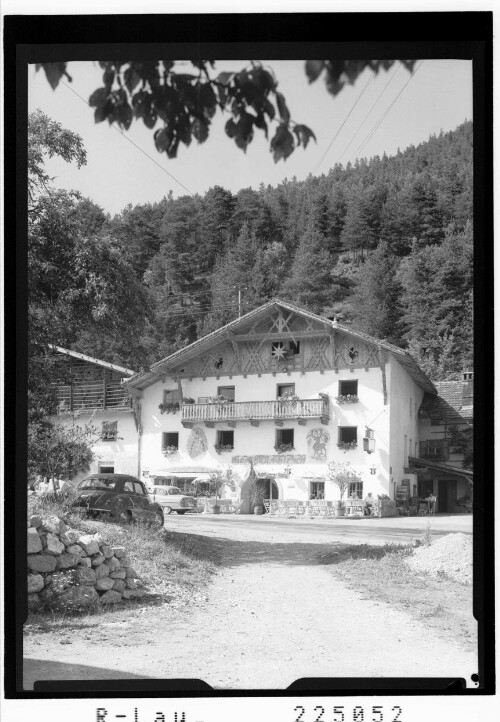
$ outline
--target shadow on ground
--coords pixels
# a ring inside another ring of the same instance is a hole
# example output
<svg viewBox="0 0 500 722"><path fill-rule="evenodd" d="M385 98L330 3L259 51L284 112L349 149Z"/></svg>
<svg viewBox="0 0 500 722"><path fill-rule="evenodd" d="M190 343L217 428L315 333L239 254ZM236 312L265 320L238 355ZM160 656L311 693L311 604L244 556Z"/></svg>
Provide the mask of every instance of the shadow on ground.
<svg viewBox="0 0 500 722"><path fill-rule="evenodd" d="M285 543L265 541L238 541L231 538L179 533L173 532L173 536L178 538L177 542L196 555L199 551L205 557L208 553L217 565L228 568L243 565L267 563L289 565L330 565L339 563L347 557L352 558L366 558L379 559L400 546L392 544L374 546L367 544L346 544L335 541L324 543Z"/></svg>
<svg viewBox="0 0 500 722"><path fill-rule="evenodd" d="M74 664L45 660L26 658L23 661L23 690L36 690L34 686L36 682L40 682L44 680L49 680L53 681L60 680L62 682L66 680L87 680L91 679L98 680L143 679L140 675L131 674L117 669L110 669L78 664Z"/></svg>

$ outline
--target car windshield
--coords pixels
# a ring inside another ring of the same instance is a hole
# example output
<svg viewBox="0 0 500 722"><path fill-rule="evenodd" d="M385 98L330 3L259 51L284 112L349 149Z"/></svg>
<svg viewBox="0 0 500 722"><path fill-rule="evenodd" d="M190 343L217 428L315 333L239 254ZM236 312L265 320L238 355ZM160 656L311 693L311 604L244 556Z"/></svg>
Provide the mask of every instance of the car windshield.
<svg viewBox="0 0 500 722"><path fill-rule="evenodd" d="M112 479L102 478L91 478L83 481L79 484L78 489L91 489L114 490L116 487L116 480Z"/></svg>
<svg viewBox="0 0 500 722"><path fill-rule="evenodd" d="M181 494L181 490L176 487L171 487L168 491L169 494L172 495L177 495Z"/></svg>
<svg viewBox="0 0 500 722"><path fill-rule="evenodd" d="M168 494L168 490L164 488L160 487L155 487L154 489L154 493L159 496L165 496Z"/></svg>

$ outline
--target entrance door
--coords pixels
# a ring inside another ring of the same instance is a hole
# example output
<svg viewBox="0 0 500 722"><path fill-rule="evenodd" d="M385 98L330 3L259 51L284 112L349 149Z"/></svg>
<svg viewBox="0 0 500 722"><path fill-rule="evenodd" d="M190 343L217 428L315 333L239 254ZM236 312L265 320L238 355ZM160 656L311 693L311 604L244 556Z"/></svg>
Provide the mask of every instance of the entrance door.
<svg viewBox="0 0 500 722"><path fill-rule="evenodd" d="M441 513L446 513L448 510L448 480L438 480L437 511Z"/></svg>
<svg viewBox="0 0 500 722"><path fill-rule="evenodd" d="M266 499L277 500L279 497L279 492L278 487L275 481L269 478L259 480L259 485L263 489Z"/></svg>

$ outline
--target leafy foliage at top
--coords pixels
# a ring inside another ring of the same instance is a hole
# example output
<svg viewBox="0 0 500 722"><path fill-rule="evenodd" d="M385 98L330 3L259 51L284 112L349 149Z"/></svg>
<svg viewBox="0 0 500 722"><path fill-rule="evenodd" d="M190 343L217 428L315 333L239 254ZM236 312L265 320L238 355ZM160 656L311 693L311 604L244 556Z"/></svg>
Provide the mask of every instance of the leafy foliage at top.
<svg viewBox="0 0 500 722"><path fill-rule="evenodd" d="M154 132L154 142L158 152L165 152L169 158L176 158L180 143L189 146L194 138L200 144L208 139L212 120L218 110L231 115L225 125L225 132L245 153L256 131L261 131L269 139L270 124L276 126L269 143L274 161L285 160L300 146L306 148L311 139L316 140L314 133L307 125L293 121L285 97L278 89L278 81L272 70L255 60L239 71L216 73L216 60L192 60L185 69L186 63L168 60L141 61L101 61L102 83L90 96L89 104L94 110L95 121L115 123L124 130L128 130L134 119L141 119L148 129L154 130L158 122L164 124ZM367 67L376 73L381 69L386 71L397 61L391 60L314 60L305 62L305 70L310 83L323 74L328 92L337 95L347 82L352 84ZM67 72L67 62L37 64L37 70L43 67L50 85L55 89L63 77L72 80ZM400 60L411 73L415 60Z"/></svg>

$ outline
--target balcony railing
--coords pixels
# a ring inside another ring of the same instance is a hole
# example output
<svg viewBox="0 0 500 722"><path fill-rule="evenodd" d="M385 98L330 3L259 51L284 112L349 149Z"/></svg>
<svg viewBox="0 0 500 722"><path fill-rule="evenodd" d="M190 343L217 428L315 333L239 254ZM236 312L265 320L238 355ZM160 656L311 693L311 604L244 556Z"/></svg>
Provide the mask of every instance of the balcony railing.
<svg viewBox="0 0 500 722"><path fill-rule="evenodd" d="M214 423L219 422L273 420L290 420L319 418L326 421L329 417L328 400L322 399L305 399L290 401L282 401L278 400L266 401L190 404L182 404L181 409L182 414L181 419L182 423L210 422Z"/></svg>

